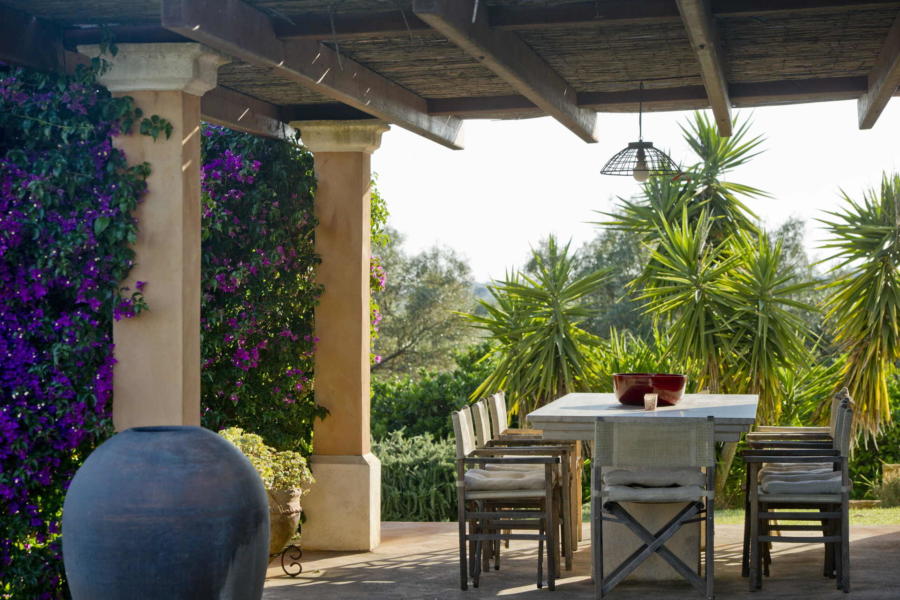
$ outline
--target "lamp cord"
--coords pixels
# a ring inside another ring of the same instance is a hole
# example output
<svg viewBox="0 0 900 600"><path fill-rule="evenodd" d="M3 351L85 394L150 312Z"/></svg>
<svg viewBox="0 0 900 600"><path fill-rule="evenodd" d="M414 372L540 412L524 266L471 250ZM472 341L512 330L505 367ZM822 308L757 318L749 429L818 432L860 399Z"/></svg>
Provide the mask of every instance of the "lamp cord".
<svg viewBox="0 0 900 600"><path fill-rule="evenodd" d="M642 104L643 90L644 86L641 80L639 91L639 141L642 141Z"/></svg>

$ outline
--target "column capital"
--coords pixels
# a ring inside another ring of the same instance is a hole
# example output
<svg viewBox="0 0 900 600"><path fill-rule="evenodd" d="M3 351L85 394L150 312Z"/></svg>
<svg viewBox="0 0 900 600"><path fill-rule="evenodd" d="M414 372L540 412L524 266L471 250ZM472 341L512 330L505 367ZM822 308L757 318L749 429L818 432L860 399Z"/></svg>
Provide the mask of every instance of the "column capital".
<svg viewBox="0 0 900 600"><path fill-rule="evenodd" d="M111 92L150 91L179 91L198 96L216 87L218 67L233 60L198 43L124 43L117 45L119 52L114 56L106 54L101 57L109 63L110 68L98 78ZM82 45L77 48L79 52L90 57L101 56L100 45Z"/></svg>
<svg viewBox="0 0 900 600"><path fill-rule="evenodd" d="M376 119L335 121L329 120L307 121L290 121L291 126L299 129L302 143L314 154L320 152L359 152L372 153L380 146L382 134L390 129L389 124Z"/></svg>

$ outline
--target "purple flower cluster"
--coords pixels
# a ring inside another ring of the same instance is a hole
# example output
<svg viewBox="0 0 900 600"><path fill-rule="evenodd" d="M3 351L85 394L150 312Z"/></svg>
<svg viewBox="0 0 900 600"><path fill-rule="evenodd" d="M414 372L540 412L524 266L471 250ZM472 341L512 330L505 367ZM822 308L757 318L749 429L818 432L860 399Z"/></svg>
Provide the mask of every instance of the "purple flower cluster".
<svg viewBox="0 0 900 600"><path fill-rule="evenodd" d="M114 148L111 139L137 116L129 100L115 99L94 84L88 71L72 79L0 66L0 332L0 594L0 598L57 598L62 593L63 579L59 535L62 501L69 482L86 454L112 432L109 415L114 359L110 325L114 308L122 302L119 284L131 267L133 256L128 244L137 231L130 214L145 188L147 166L129 167L122 153ZM126 300L142 305L140 293Z"/></svg>
<svg viewBox="0 0 900 600"><path fill-rule="evenodd" d="M312 389L313 354L316 342L312 330L313 310L320 291L315 282L314 225L312 194L314 187L311 156L296 145L258 138L208 125L203 129L203 157L201 179L203 198L202 308L203 424L211 429L237 425L262 435L270 445L304 451L310 450L313 419L324 412L314 404Z"/></svg>

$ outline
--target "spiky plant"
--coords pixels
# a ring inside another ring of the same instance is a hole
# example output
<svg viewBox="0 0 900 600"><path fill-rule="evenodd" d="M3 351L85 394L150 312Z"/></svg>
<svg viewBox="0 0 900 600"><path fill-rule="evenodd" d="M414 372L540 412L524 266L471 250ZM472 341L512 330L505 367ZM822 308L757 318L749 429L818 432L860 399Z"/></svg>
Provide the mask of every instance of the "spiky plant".
<svg viewBox="0 0 900 600"><path fill-rule="evenodd" d="M585 297L596 290L606 277L606 271L598 271L579 278L574 278L575 266L567 244L561 247L551 236L544 253L533 251L533 274L517 273L488 288L494 302L480 301L486 315L464 314L465 318L474 326L489 332L492 347L482 360L494 360L495 368L472 394L473 400L498 390L505 390L512 414L528 412L569 392L588 391L591 368L585 349L602 341L580 328L579 324L593 314L583 303Z"/></svg>
<svg viewBox="0 0 900 600"><path fill-rule="evenodd" d="M820 220L832 236L823 247L835 250L832 272L838 277L828 286L830 293L825 302L827 321L834 334L835 341L848 355L841 375L857 404L856 423L865 434L873 436L892 420L887 383L900 357L900 174L883 175L880 188L865 191L858 202L842 191L845 208L827 213L830 217Z"/></svg>

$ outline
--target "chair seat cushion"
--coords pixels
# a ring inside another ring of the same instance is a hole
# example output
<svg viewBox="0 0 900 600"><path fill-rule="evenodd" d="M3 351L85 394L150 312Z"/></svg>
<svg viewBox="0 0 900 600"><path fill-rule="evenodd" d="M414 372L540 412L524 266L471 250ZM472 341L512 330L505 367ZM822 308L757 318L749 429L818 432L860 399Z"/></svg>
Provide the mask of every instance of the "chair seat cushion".
<svg viewBox="0 0 900 600"><path fill-rule="evenodd" d="M466 472L464 476L465 485L467 490L487 490L491 491L522 490L536 490L545 488L545 474L543 468L539 471L533 470L528 471L471 469Z"/></svg>
<svg viewBox="0 0 900 600"><path fill-rule="evenodd" d="M806 474L806 477L793 477L789 479L785 476L780 477L772 476L764 479L761 484L762 491L767 494L835 494L841 492L841 473L834 473L833 475L811 474Z"/></svg>
<svg viewBox="0 0 900 600"><path fill-rule="evenodd" d="M830 480L836 477L840 479L840 474L833 471L822 472L790 471L788 472L770 472L762 473L760 480L761 483L776 481L821 481Z"/></svg>
<svg viewBox="0 0 900 600"><path fill-rule="evenodd" d="M490 471L537 471L543 476L545 470L544 465L538 464L486 464L483 469ZM503 456L503 458L548 458L543 456L535 456L512 455L508 456Z"/></svg>
<svg viewBox="0 0 900 600"><path fill-rule="evenodd" d="M766 463L764 467L759 472L788 472L793 471L816 472L829 472L834 470L834 465L831 463Z"/></svg>
<svg viewBox="0 0 900 600"><path fill-rule="evenodd" d="M639 486L647 488L660 488L674 486L704 486L706 482L706 475L698 468L672 468L668 469L643 468L639 469L612 469L602 472L603 485L612 486Z"/></svg>
<svg viewBox="0 0 900 600"><path fill-rule="evenodd" d="M607 485L602 488L601 494L604 501L650 503L687 502L697 500L705 495L704 489L698 485L666 487L636 487L617 485Z"/></svg>

